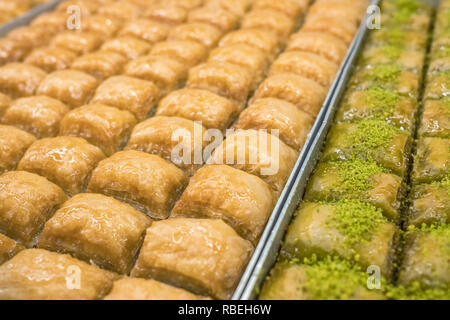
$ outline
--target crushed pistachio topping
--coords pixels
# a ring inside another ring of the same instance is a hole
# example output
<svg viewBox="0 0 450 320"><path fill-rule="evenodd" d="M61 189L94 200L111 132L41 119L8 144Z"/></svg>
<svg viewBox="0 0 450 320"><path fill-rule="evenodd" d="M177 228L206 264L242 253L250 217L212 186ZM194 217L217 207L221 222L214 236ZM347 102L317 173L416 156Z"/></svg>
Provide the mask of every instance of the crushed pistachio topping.
<svg viewBox="0 0 450 320"><path fill-rule="evenodd" d="M388 45L380 48L380 53L385 56L392 61L392 60L396 60L400 57L402 50L399 46L392 45Z"/></svg>
<svg viewBox="0 0 450 320"><path fill-rule="evenodd" d="M441 288L425 288L418 282L413 282L412 284L406 287L404 286L389 286L385 293L387 298L397 300L450 300L450 286L444 286Z"/></svg>
<svg viewBox="0 0 450 320"><path fill-rule="evenodd" d="M370 78L374 81L379 83L392 82L396 81L401 71L400 67L396 65L388 65L380 64L382 65L377 65L375 66L371 69L369 69L369 78Z"/></svg>
<svg viewBox="0 0 450 320"><path fill-rule="evenodd" d="M441 254L450 257L450 225L440 225L434 224L430 225L422 224L419 228L412 225L408 226L407 234L413 233L418 230L424 232L428 234L438 242L440 248Z"/></svg>
<svg viewBox="0 0 450 320"><path fill-rule="evenodd" d="M356 200L341 200L333 205L335 214L327 223L338 230L345 238L344 242L350 246L361 243L366 242L371 240L374 232L380 224L386 221L382 213L382 210L373 206L373 205Z"/></svg>
<svg viewBox="0 0 450 320"><path fill-rule="evenodd" d="M444 103L444 105L445 105L450 108L450 96L445 96L447 97L443 97L440 101Z"/></svg>
<svg viewBox="0 0 450 320"><path fill-rule="evenodd" d="M357 158L350 161L342 162L331 162L329 168L333 170L337 170L337 174L340 179L335 182L335 192L341 192L352 197L363 197L372 186L371 181L371 177L376 174L383 173L384 170L373 161L367 161ZM325 173L329 170L328 168Z"/></svg>
<svg viewBox="0 0 450 320"><path fill-rule="evenodd" d="M353 265L349 262L338 258L328 256L328 257L320 261L316 259L305 259L304 263L305 267L306 281L302 289L308 294L309 299L320 300L330 299L333 300L345 300L352 299L359 287L366 285L368 275L362 271L360 267Z"/></svg>
<svg viewBox="0 0 450 320"><path fill-rule="evenodd" d="M384 38L389 40L389 43L396 44L402 44L405 39L405 32L404 32L399 29L398 29L392 28L394 29L389 29L385 31L384 32L383 37L384 35Z"/></svg>
<svg viewBox="0 0 450 320"><path fill-rule="evenodd" d="M358 123L357 130L351 133L350 138L354 152L357 154L363 154L370 159L372 156L373 151L379 148L387 147L392 139L400 130L385 121L377 119L364 119Z"/></svg>
<svg viewBox="0 0 450 320"><path fill-rule="evenodd" d="M450 57L450 46L448 45L443 45L436 49L435 50L435 57L437 58L441 58Z"/></svg>
<svg viewBox="0 0 450 320"><path fill-rule="evenodd" d="M375 118L382 118L392 116L394 112L396 104L398 103L399 96L394 92L377 87L373 87L368 89L365 93L365 101L370 108L371 108Z"/></svg>

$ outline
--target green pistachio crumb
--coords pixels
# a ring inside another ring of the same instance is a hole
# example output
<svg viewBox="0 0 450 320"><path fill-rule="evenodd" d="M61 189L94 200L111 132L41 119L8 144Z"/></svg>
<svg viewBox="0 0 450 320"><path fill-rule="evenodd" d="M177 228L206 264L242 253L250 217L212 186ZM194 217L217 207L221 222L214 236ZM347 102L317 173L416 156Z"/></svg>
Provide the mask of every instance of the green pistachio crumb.
<svg viewBox="0 0 450 320"><path fill-rule="evenodd" d="M366 90L365 101L372 110L375 118L383 119L383 118L392 116L394 113L396 104L398 103L399 96L397 93L377 87L373 87Z"/></svg>
<svg viewBox="0 0 450 320"><path fill-rule="evenodd" d="M339 200L334 206L335 215L326 222L337 229L345 238L345 243L351 246L353 245L371 240L374 232L380 224L386 221L382 213L382 210L373 206L373 205L356 200Z"/></svg>
<svg viewBox="0 0 450 320"><path fill-rule="evenodd" d="M369 78L378 83L392 82L396 81L401 71L401 69L398 65L382 64L381 65L377 65L373 67L373 68L369 70Z"/></svg>
<svg viewBox="0 0 450 320"><path fill-rule="evenodd" d="M340 180L336 181L335 190L338 193L340 189L345 194L351 197L358 198L364 197L366 193L372 186L370 179L375 174L383 173L385 171L373 161L366 161L358 158L352 159L354 160L343 162L331 162L329 168L337 171Z"/></svg>

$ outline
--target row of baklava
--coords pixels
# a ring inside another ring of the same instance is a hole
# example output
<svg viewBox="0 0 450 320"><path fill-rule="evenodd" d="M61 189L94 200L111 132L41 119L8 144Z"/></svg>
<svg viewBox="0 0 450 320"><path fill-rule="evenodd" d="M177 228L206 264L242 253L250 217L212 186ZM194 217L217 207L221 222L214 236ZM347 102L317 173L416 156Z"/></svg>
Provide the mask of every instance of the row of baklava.
<svg viewBox="0 0 450 320"><path fill-rule="evenodd" d="M433 299L449 299L450 285L450 139L450 22L450 1L443 1L437 10L436 19L423 97L423 109L418 129L413 167L410 176L411 190L409 200L405 226L406 232L404 236L405 241L398 281L399 287L391 295L408 298Z"/></svg>
<svg viewBox="0 0 450 320"><path fill-rule="evenodd" d="M45 3L50 2L50 0L0 0L0 25L7 23L19 16L24 14L31 9L36 6Z"/></svg>
<svg viewBox="0 0 450 320"><path fill-rule="evenodd" d="M427 32L431 14L431 8L419 1L412 0L382 1L383 29L371 31L363 52L336 115L335 123L330 129L320 161L309 182L304 198L287 232L278 262L267 280L260 298L265 299L359 299L400 298L398 287L388 292L396 258L398 241L402 219L402 202L405 196L405 183L408 179L408 172L412 142L419 105L418 101L427 43ZM428 273L425 263L415 258L414 265L402 264L400 268L401 278L407 278L412 272ZM380 289L367 287L368 276L366 271L381 278ZM443 263L432 270L445 277L447 264ZM447 293L438 289L433 297L445 298ZM399 282L409 288L414 286L411 280ZM392 34L396 35L397 40L393 41Z"/></svg>
<svg viewBox="0 0 450 320"><path fill-rule="evenodd" d="M0 177L0 196L4 201L0 210L2 214L2 231L29 247L34 245L43 226L49 218L62 228L53 229L48 220L48 244L44 244L44 234L39 240L39 246L55 251L69 252L83 260L92 261L103 267L127 275L133 264L145 230L150 224L150 218L132 207L116 200L99 194L83 193L68 200L65 193L73 195L83 190L96 164L105 157L101 150L82 139L66 137L37 140L25 154L29 165L18 168L39 174L56 183L58 187L44 178L24 171L7 172ZM89 266L66 255L62 255L39 249L24 250L0 271L0 293L3 298L96 298L103 297L111 288L111 280L117 277L108 272ZM188 180L183 172L159 157L135 151L117 154L115 159L106 159L103 167L98 169L100 175L109 174L111 196L124 200L144 211L151 206L151 215L157 218L165 218L177 195ZM91 108L86 106L72 110L78 115L64 121L75 130L75 136L85 133L85 138L105 149L105 153L117 151L124 139L122 131L130 130L137 121L129 111L121 114L111 112L112 107L98 105ZM156 86L151 82L132 78L111 82L114 78L102 91L102 95L109 105L121 104L125 109L134 106L149 109L141 111L142 120L158 100L154 95ZM138 279L122 279L114 284L113 294L133 296L130 286L138 293L143 290L150 294L149 298L196 298L192 294L154 281ZM213 29L202 26L183 31L183 24L177 26L179 32L154 56L179 55L187 59L199 54L187 39L191 38L202 44L206 41L217 42L218 36L212 39L202 31ZM81 99L73 108L86 101L79 94L85 95L90 89L90 84L74 77L72 72L71 76L59 75L52 81L56 98L64 101L64 92ZM2 149L2 161L8 162L7 155L15 153L21 144L24 152L27 148L23 146L36 138L10 126L2 126L2 135L10 138ZM82 282L83 291L74 293L63 289L66 267L74 265L87 274ZM12 272L15 261L38 278L50 273L53 277L39 289L33 281L29 282L22 277L28 272ZM2 239L2 255L7 258L17 251L17 247L11 239ZM204 226L212 232L216 231L221 235L232 232L226 226L205 220ZM210 0L208 7L197 9L207 17L219 9L222 2L218 0L219 8ZM123 172L108 172L108 164L115 170L115 161L123 164ZM161 5L154 11L156 16L165 10L170 14L173 8ZM51 121L51 110L40 114L41 122ZM132 42L137 39L129 37L129 41L117 47L133 48ZM28 120L29 129L39 127L39 121ZM28 101L29 109L36 113L37 102ZM62 103L55 100L49 103L49 97L41 97L43 104ZM51 266L59 261L65 267L61 269ZM107 193L108 186L103 185L96 188ZM132 168L132 175L127 176L126 165ZM151 32L144 26L136 32ZM167 70L158 70L162 76L167 76ZM104 19L99 19L99 27L104 27ZM69 3L63 3L59 9L63 10ZM173 45L169 42L182 41L186 42ZM76 1L80 5L91 3ZM50 13L49 15L62 16L58 13ZM176 36L189 38L177 40ZM72 32L71 37L80 35ZM72 89L81 86L79 91ZM216 21L214 14L211 21ZM232 252L228 252L234 260ZM106 22L113 20L108 17ZM244 4L250 1L240 1Z"/></svg>
<svg viewBox="0 0 450 320"><path fill-rule="evenodd" d="M147 231L147 236L144 245L145 251L141 250L140 258L133 275L150 276L182 286L195 292L210 294L214 297L228 297L239 277L240 272L229 271L234 268L242 270L252 250L249 242L241 238L226 224L219 220L190 219L178 218L153 223ZM210 203L211 210L210 217L225 209L229 210L221 216L226 219L226 213L232 214L237 207L245 225L242 229L238 220L234 226L250 239L256 239L271 210L273 203L273 197L269 187L257 177L227 166L206 166L201 175L200 171L192 178L191 182L197 181L185 204L179 205L181 215L185 215L185 208L190 207L190 214L197 215L200 211L203 217L208 217L208 203L210 195L206 192L212 189L219 197ZM140 152L126 151L114 155L99 165L94 171L88 190L93 180L101 192L129 202L142 209L141 204L147 205L145 197L141 197L140 190L145 194L153 185L162 186L156 193L161 199L157 199L149 205L157 210L150 212L155 214L164 213L164 204L159 206L157 202L162 202L167 199L165 191L178 193L174 188L181 188L188 182L169 168L168 164ZM196 108L203 107L206 112L203 100L208 99L216 92L234 100L234 104L245 104L246 97L240 101L235 98L234 91L227 89L229 83L227 77L223 78L218 77L216 66L221 64L244 73L245 69L236 67L240 65L236 59L229 61L234 56L227 58L227 47L244 48L243 43L248 42L261 49L271 47L275 36L257 29L263 27L259 19L249 19L248 16L255 17L258 13L267 15L268 11L262 12L261 8L254 9L243 21L243 29L231 34L222 40L223 54L211 54L210 59L223 59L215 64L208 61L205 68L214 71L203 76L194 74L192 83L188 78L188 88L192 87L195 89L184 89L174 93L176 99L168 99L173 104L187 104ZM139 135L143 146L148 145L153 149L144 151L162 154L160 145L173 147L163 138L173 131L173 126L162 126L174 119L171 115L172 119L155 117L148 120L160 119L156 125L149 125L146 131ZM98 197L97 195L86 194L76 196L69 201L74 201L76 208L87 202L86 198ZM249 79L253 74L242 82L248 95L255 80ZM233 103L215 98L213 106L228 107ZM165 171L165 176L153 174L149 177L143 177L152 173L152 167L158 167ZM260 218L254 225L248 216L254 213L267 216ZM186 260L186 254L190 262L179 264L178 271L173 265L172 260ZM279 175L270 180L274 186L281 190ZM261 204L247 198L249 190L260 199ZM249 53L248 58L255 57L256 50L248 50L238 54L245 57L245 52ZM270 6L268 1L259 1L253 7ZM281 184L284 184L283 175L287 177L289 168L282 168ZM276 29L280 23L275 19L267 28ZM227 253L225 257L220 256L219 247ZM220 185L225 175L228 185ZM191 243L197 244L199 250L193 250ZM225 266L219 259L230 260ZM219 187L226 191L221 193L214 190ZM291 2L285 2L294 8L298 6ZM203 104L192 103L193 98ZM68 243L75 243L77 239L70 239ZM197 261L193 262L191 256L197 256ZM209 268L205 268L205 261L209 261ZM198 198L197 210L193 205ZM194 263L201 266L192 269ZM198 245L205 241L209 242L202 246ZM97 202L107 201L104 197ZM255 70L256 77L261 70ZM311 46L311 51L319 46ZM215 258L217 264L211 265ZM287 8L283 4L279 9ZM158 237L149 236L157 233ZM277 16L272 12L269 16ZM205 269L204 274L198 272ZM233 225L232 220L226 221ZM97 171L99 178L95 179ZM125 187L128 192L122 192ZM158 255L157 249L162 250ZM185 110L179 107L180 112ZM57 234L62 233L60 228ZM257 204L256 210L252 208ZM220 264L221 270L217 269ZM178 250L178 254L173 253Z"/></svg>
<svg viewBox="0 0 450 320"><path fill-rule="evenodd" d="M62 229L55 230L59 241L50 240L49 249L74 253L73 246L81 246L81 242L95 242L94 236L113 237L99 244L91 243L85 246L76 253L78 257L85 260L93 260L102 266L123 273L128 274L131 267L130 263L135 255L143 233L150 222L136 215L136 211L131 213L124 211L114 199L95 194L79 194L63 204L52 219L48 221L39 242L45 247L43 239L50 222L70 218L62 210L72 202L81 214L71 220L73 225L78 226L82 215L86 223L91 223L80 234L71 229L68 221L62 225ZM130 203L145 212L150 207L150 215L160 219L167 217L172 202L187 183L187 178L180 170L156 156L131 150L118 153L100 163L89 182L88 191L97 188L95 191L110 195ZM35 159L33 154L46 158L36 161L41 168L27 169L45 176L51 180L59 179L59 186L64 185L66 191L76 193L81 190L82 184L70 183L81 179L72 175L78 171L87 180L87 175L101 158L92 145L66 137L39 140L40 145L27 151L25 158ZM217 263L224 268L220 273L217 266L209 266L209 272L218 273L209 275L220 284L211 283L209 290L217 297L224 297L237 280L239 274L224 275L237 264L242 268L251 250L251 244L237 236L231 228L219 220L185 219L177 219L176 224L170 222L167 226L190 232L195 230L197 236L184 244L192 249L191 242L201 242L206 237L209 241L206 246L215 241L219 247L228 242L228 247L224 247L227 263ZM148 140L149 149L153 146L153 150L145 150L151 153L165 154L161 147L172 148L170 119L162 119L159 126L152 125L149 129L156 129L160 132L150 136L145 132L142 141ZM213 99L220 105L235 108L235 104L208 91L198 89L184 100L191 101L191 105L197 107L196 102L191 100ZM78 149L84 158L70 159L70 167L64 157L54 158L55 153L66 155L65 150ZM200 260L202 253L211 255L208 259L222 259L214 247L207 250L202 245L198 252ZM242 43L244 38L252 37L251 32L234 36L236 43ZM114 103L123 89L123 85L116 88L110 103ZM265 40L265 34L257 29L250 28L255 26L248 26L250 30L260 36L259 40ZM93 227L100 224L99 220L107 220L104 232ZM171 247L172 237L155 238ZM258 24L260 20L254 12L253 19L247 19L247 24ZM219 70L211 63L212 77L217 77ZM173 274L167 282L174 282L180 277ZM59 170L55 170L55 161L62 160ZM25 186L32 177L25 175L23 178ZM268 1L260 1L258 6L270 5ZM261 14L269 15L268 10L259 9ZM175 126L184 119L175 117ZM12 172L17 176L13 180L20 180L18 176L23 172ZM271 37L267 40L276 39L276 35L267 32ZM109 207L114 208L113 212L102 212ZM128 236L128 245L123 245L123 239ZM183 124L191 125L192 121L185 120ZM237 255L233 254L233 246L236 246ZM93 210L82 210L83 205ZM231 84L224 79L223 86ZM121 227L116 233L110 230ZM121 217L116 211L125 212ZM211 82L211 86L222 84ZM57 249L55 241L61 243ZM201 226L204 233L198 232ZM246 80L245 85L252 84ZM38 256L49 254L44 252ZM49 218L41 217L44 221ZM188 267L186 272L191 271Z"/></svg>

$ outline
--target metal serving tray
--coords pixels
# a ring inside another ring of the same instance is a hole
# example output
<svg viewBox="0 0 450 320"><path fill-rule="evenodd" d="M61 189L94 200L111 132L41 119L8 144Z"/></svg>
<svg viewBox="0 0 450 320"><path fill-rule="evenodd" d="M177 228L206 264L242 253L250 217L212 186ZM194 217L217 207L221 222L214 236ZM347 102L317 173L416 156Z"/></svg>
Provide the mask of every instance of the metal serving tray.
<svg viewBox="0 0 450 320"><path fill-rule="evenodd" d="M11 31L19 27L27 25L36 17L46 12L51 11L63 0L56 0L51 2L39 5L33 8L26 13L14 19L7 23L0 26L0 37L4 37Z"/></svg>
<svg viewBox="0 0 450 320"><path fill-rule="evenodd" d="M309 178L317 163L324 142L338 106L352 72L368 30L366 25L367 15L363 20L332 85L324 102L321 110L309 134L304 146L279 199L250 261L232 298L234 300L248 300L257 298L257 289L261 287L267 275L276 261L282 241L288 225L302 197ZM380 0L372 0L371 5L377 5Z"/></svg>

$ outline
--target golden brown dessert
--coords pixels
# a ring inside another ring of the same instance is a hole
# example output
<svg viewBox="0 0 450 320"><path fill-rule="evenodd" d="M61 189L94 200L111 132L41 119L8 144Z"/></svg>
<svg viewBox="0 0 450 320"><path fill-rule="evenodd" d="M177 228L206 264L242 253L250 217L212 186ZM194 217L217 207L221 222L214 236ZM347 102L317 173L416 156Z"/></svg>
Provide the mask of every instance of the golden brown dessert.
<svg viewBox="0 0 450 320"><path fill-rule="evenodd" d="M252 10L263 10L268 9L280 12L284 14L293 20L297 20L307 7L309 0L280 0L276 1L268 0L256 0L253 5Z"/></svg>
<svg viewBox="0 0 450 320"><path fill-rule="evenodd" d="M1 93L0 94L0 121L2 117L4 113L5 113L12 101L12 99L6 95Z"/></svg>
<svg viewBox="0 0 450 320"><path fill-rule="evenodd" d="M46 72L36 67L30 65L19 63L10 63L0 67L0 92L8 95L13 98L29 96L34 95L41 82L46 76Z"/></svg>
<svg viewBox="0 0 450 320"><path fill-rule="evenodd" d="M189 70L189 75L187 83L187 88L204 89L216 93L235 102L241 106L246 102L253 85L253 77L251 72L247 68L234 64L223 62L207 62Z"/></svg>
<svg viewBox="0 0 450 320"><path fill-rule="evenodd" d="M165 24L154 21L147 19L137 19L126 23L119 33L119 36L131 36L148 42L151 44L165 40L167 38L170 28Z"/></svg>
<svg viewBox="0 0 450 320"><path fill-rule="evenodd" d="M137 150L160 156L165 160L173 163L184 171L190 176L203 164L203 149L209 140L207 139L206 130L200 123L196 123L190 120L178 117L156 116L148 119L135 126L132 133L126 149L129 150Z"/></svg>
<svg viewBox="0 0 450 320"><path fill-rule="evenodd" d="M53 138L47 138L36 141L27 151L19 163L18 170L22 170L32 172L40 175L57 184L69 195L73 195L82 192L92 171L99 161L105 157L102 151L98 148L90 144L85 140L81 138L71 137L57 137Z"/></svg>
<svg viewBox="0 0 450 320"><path fill-rule="evenodd" d="M327 92L323 87L314 81L293 73L282 73L280 74L272 75L265 79L256 91L253 99L264 98L269 97L281 99L294 104L298 108L314 117L317 116L321 108Z"/></svg>
<svg viewBox="0 0 450 320"><path fill-rule="evenodd" d="M167 218L172 207L181 192L187 184L188 180L186 175L174 165L157 156L134 150L129 150L116 153L110 157L100 162L97 167L93 172L87 188L87 192L101 193L113 197L130 204L153 218L159 219L163 219Z"/></svg>
<svg viewBox="0 0 450 320"><path fill-rule="evenodd" d="M114 51L121 54L131 60L135 59L148 53L151 48L151 45L145 41L128 36L122 36L111 39L107 41L101 46L101 50L107 50Z"/></svg>
<svg viewBox="0 0 450 320"><path fill-rule="evenodd" d="M123 274L128 274L132 267L142 241L144 232L151 222L150 218L128 205L111 198L98 194L83 193L75 196L67 201L56 212L51 219L47 221L40 237L38 247L63 253L69 253L73 256L101 267Z"/></svg>
<svg viewBox="0 0 450 320"><path fill-rule="evenodd" d="M222 130L226 129L238 113L238 107L230 101L209 91L197 89L181 89L171 93L161 100L157 109L156 115L161 116L171 116L180 117L194 121L200 121L203 126L209 129L217 129Z"/></svg>
<svg viewBox="0 0 450 320"><path fill-rule="evenodd" d="M190 40L198 42L203 45L207 48L210 49L216 46L222 34L221 30L214 26L206 23L198 22L192 22L188 23L182 24L172 29L171 30L168 37L169 40Z"/></svg>
<svg viewBox="0 0 450 320"><path fill-rule="evenodd" d="M63 190L43 177L35 174L23 171L11 171L0 176L0 230L10 237L27 246L35 245L37 241L37 237L40 233L45 223L54 213L57 207L64 202L67 198Z"/></svg>
<svg viewBox="0 0 450 320"><path fill-rule="evenodd" d="M161 3L159 4L152 4L148 5L143 15L146 18L159 22L168 24L169 26L173 25L177 25L183 23L187 18L187 11L183 8L175 6L169 6L166 4Z"/></svg>
<svg viewBox="0 0 450 320"><path fill-rule="evenodd" d="M4 124L14 126L30 133L37 137L38 139L43 138L57 136L59 129L59 123L64 116L69 110L69 108L61 102L55 99L45 96L31 96L33 97L20 98L11 103L10 107L5 113L1 122Z"/></svg>
<svg viewBox="0 0 450 320"><path fill-rule="evenodd" d="M96 78L86 73L74 70L60 70L49 74L43 79L38 88L36 94L41 95L45 95L59 100L71 108L75 108L85 104L90 100L94 93L95 89L98 85L98 82Z"/></svg>
<svg viewBox="0 0 450 320"><path fill-rule="evenodd" d="M254 244L256 244L263 230L274 204L274 198L272 197L270 188L265 182L257 177L226 165L208 165L198 170L194 176L190 179L189 184L172 211L171 217L178 217L201 218L222 219L236 230L237 233Z"/></svg>
<svg viewBox="0 0 450 320"><path fill-rule="evenodd" d="M272 65L270 69L269 75L274 75L284 73L294 73L296 74L312 80L316 82L325 88L329 87L333 81L338 70L338 65L327 59L313 53L292 51L281 54Z"/></svg>
<svg viewBox="0 0 450 320"><path fill-rule="evenodd" d="M8 38L23 44L31 48L40 46L47 45L53 35L47 28L38 26L29 27L25 25L24 27L20 27L11 31L7 36Z"/></svg>
<svg viewBox="0 0 450 320"><path fill-rule="evenodd" d="M69 112L62 120L60 124L60 135L67 136L74 136L84 138L90 143L100 148L108 157L125 145L131 133L132 128L138 123L135 118L130 112L101 104L90 104L75 109Z"/></svg>
<svg viewBox="0 0 450 320"><path fill-rule="evenodd" d="M76 300L99 299L104 296L111 290L113 281L118 277L114 274L73 258L69 255L60 254L40 249L28 249L20 252L14 257L0 266L0 299L5 300Z"/></svg>
<svg viewBox="0 0 450 320"><path fill-rule="evenodd" d="M307 113L299 109L294 105L283 100L272 98L255 99L240 115L233 127L237 129L265 129L269 132L274 129L278 130L279 139L295 150L299 151L303 146L314 122L314 118Z"/></svg>
<svg viewBox="0 0 450 320"><path fill-rule="evenodd" d="M7 63L16 62L21 60L25 57L29 50L29 48L26 44L22 43L6 38L0 38L0 65L3 65Z"/></svg>
<svg viewBox="0 0 450 320"><path fill-rule="evenodd" d="M340 18L335 18L323 16L310 16L308 15L304 24L302 27L302 32L324 32L336 37L342 40L348 45L350 45L357 30L357 25L348 20L344 20Z"/></svg>
<svg viewBox="0 0 450 320"><path fill-rule="evenodd" d="M24 62L28 64L33 65L47 72L52 72L54 71L68 69L77 56L74 52L66 49L50 47L42 47L34 49L25 59Z"/></svg>
<svg viewBox="0 0 450 320"><path fill-rule="evenodd" d="M91 16L85 17L83 19L82 30L90 32L94 32L100 35L103 39L107 39L115 36L122 26L122 20L120 19L96 14Z"/></svg>
<svg viewBox="0 0 450 320"><path fill-rule="evenodd" d="M16 242L10 238L0 233L0 265L2 264L11 258L20 251L24 248Z"/></svg>
<svg viewBox="0 0 450 320"><path fill-rule="evenodd" d="M17 128L10 126L0 125L0 174L4 172L14 170L17 164L24 154L28 148L36 139L33 135Z"/></svg>
<svg viewBox="0 0 450 320"><path fill-rule="evenodd" d="M249 29L242 29L231 32L225 35L221 40L218 47L224 47L237 44L244 44L252 46L256 48L260 49L269 55L273 55L277 53L280 49L280 42L275 32L259 28L253 28Z"/></svg>
<svg viewBox="0 0 450 320"><path fill-rule="evenodd" d="M97 13L105 16L109 16L126 20L134 19L140 15L140 8L136 5L126 1L116 1L118 2L113 2L106 4L102 6L98 9Z"/></svg>
<svg viewBox="0 0 450 320"><path fill-rule="evenodd" d="M223 143L215 149L208 163L221 164L225 164L259 177L266 182L267 182L274 192L275 196L279 196L286 182L298 156L298 153L278 139L276 136L264 131L251 130L239 130L227 135Z"/></svg>
<svg viewBox="0 0 450 320"><path fill-rule="evenodd" d="M195 41L189 40L172 40L170 41L166 41L160 42L154 45L151 50L150 53L151 56L158 56L170 58L178 61L188 68L192 67L196 65L205 59L207 52L206 48L201 44Z"/></svg>
<svg viewBox="0 0 450 320"><path fill-rule="evenodd" d="M283 39L287 37L293 30L295 26L294 23L294 19L291 19L287 16L281 12L270 9L260 9L256 10L253 10L249 13L245 15L241 24L241 28L259 28L274 31L278 34L277 35Z"/></svg>
<svg viewBox="0 0 450 320"><path fill-rule="evenodd" d="M201 300L204 299L185 290L165 284L161 282L150 279L133 278L129 277L115 281L111 292L103 300Z"/></svg>
<svg viewBox="0 0 450 320"><path fill-rule="evenodd" d="M65 12L59 12L55 11L51 12L42 14L33 20L31 24L32 27L43 27L47 29L49 33L53 33L54 34L61 31L66 30L67 26L67 20L69 15Z"/></svg>
<svg viewBox="0 0 450 320"><path fill-rule="evenodd" d="M323 32L306 32L302 30L292 36L287 46L286 51L302 51L314 53L324 57L340 65L347 52L347 46L345 42L338 38L330 34Z"/></svg>
<svg viewBox="0 0 450 320"><path fill-rule="evenodd" d="M221 299L229 299L253 251L251 243L243 239L229 226L221 220L211 219L193 219L177 218L154 222L148 230L136 264L132 271L131 276L150 278L180 287L200 295L210 296Z"/></svg>
<svg viewBox="0 0 450 320"><path fill-rule="evenodd" d="M107 50L101 50L92 53L86 54L74 60L71 66L72 69L84 72L91 75L100 80L106 79L107 78L121 73L123 67L128 60L123 55L113 51Z"/></svg>
<svg viewBox="0 0 450 320"><path fill-rule="evenodd" d="M242 17L250 8L252 4L253 0L205 0L205 6L211 7L216 9L219 8L224 9L233 13L240 17Z"/></svg>
<svg viewBox="0 0 450 320"><path fill-rule="evenodd" d="M237 27L239 20L238 16L228 11L221 8L217 8L205 6L200 8L190 11L188 17L188 22L199 22L208 23L215 26L224 32L227 32Z"/></svg>
<svg viewBox="0 0 450 320"><path fill-rule="evenodd" d="M50 41L50 46L57 47L65 49L72 51L78 55L82 55L93 51L99 48L102 43L102 39L97 33L91 32L81 32L73 31L69 30L69 31L60 32Z"/></svg>
<svg viewBox="0 0 450 320"><path fill-rule="evenodd" d="M155 106L161 95L161 93L157 86L152 82L125 76L114 76L103 82L97 89L91 103L98 103L116 107L123 110L126 110L134 114L138 121L143 121Z"/></svg>
<svg viewBox="0 0 450 320"><path fill-rule="evenodd" d="M128 76L150 81L156 84L161 90L163 94L181 86L182 82L187 78L187 70L186 66L176 60L167 57L147 55L136 59L128 63L124 68L124 74Z"/></svg>

